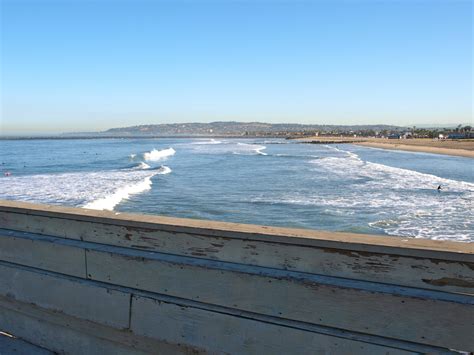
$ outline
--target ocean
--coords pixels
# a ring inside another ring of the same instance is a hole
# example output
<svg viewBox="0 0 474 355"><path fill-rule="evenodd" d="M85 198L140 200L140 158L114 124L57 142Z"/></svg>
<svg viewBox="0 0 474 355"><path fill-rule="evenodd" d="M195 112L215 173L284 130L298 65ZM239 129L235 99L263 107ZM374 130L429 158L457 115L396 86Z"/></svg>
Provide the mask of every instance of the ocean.
<svg viewBox="0 0 474 355"><path fill-rule="evenodd" d="M469 242L474 242L473 204L474 192L473 159L432 154L383 150L346 144L328 145L303 144L280 139L81 139L59 140L0 140L0 199L12 200L128 212L278 226Z"/></svg>

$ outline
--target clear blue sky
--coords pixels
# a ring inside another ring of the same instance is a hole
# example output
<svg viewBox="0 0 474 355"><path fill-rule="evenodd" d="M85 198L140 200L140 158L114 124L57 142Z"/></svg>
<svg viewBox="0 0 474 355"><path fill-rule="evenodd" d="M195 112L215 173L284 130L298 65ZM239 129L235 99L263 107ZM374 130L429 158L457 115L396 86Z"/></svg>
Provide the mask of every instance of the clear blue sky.
<svg viewBox="0 0 474 355"><path fill-rule="evenodd" d="M407 125L427 123L466 123L472 121L472 1L268 1L81 1L1 0L1 129L3 133L79 131L140 124L224 120L342 124L380 123Z"/></svg>

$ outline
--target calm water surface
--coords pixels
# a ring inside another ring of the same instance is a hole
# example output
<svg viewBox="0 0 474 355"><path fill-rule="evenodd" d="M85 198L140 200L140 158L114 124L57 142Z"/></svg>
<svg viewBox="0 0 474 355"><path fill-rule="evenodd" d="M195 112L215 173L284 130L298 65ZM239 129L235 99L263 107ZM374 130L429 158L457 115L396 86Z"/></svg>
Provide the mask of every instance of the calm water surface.
<svg viewBox="0 0 474 355"><path fill-rule="evenodd" d="M388 151L349 145L309 145L273 139L101 139L97 140L26 140L0 141L0 199L17 200L101 209L281 226L465 241L474 241L474 231L472 202L474 195L474 166L472 159L420 153ZM436 191L437 185L442 185L442 192ZM3 176L6 171L11 172L11 176Z"/></svg>

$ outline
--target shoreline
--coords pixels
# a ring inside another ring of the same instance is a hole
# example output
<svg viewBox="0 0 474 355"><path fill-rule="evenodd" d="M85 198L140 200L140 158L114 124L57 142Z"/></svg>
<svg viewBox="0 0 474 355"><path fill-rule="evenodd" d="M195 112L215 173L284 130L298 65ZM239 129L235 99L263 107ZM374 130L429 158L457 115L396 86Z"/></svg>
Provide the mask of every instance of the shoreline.
<svg viewBox="0 0 474 355"><path fill-rule="evenodd" d="M376 148L391 150L397 150L415 152L419 152L437 154L455 156L464 157L474 159L474 151L464 149L454 148L447 148L424 146L415 145L397 144L386 143L372 142L355 142L351 144L369 147Z"/></svg>
<svg viewBox="0 0 474 355"><path fill-rule="evenodd" d="M417 152L446 155L464 157L474 159L474 139L452 140L438 140L419 138L412 139L392 140L380 138L346 137L325 136L323 137L308 137L304 139L298 139L301 143L314 144L341 144L345 143L380 149L395 150L413 152Z"/></svg>

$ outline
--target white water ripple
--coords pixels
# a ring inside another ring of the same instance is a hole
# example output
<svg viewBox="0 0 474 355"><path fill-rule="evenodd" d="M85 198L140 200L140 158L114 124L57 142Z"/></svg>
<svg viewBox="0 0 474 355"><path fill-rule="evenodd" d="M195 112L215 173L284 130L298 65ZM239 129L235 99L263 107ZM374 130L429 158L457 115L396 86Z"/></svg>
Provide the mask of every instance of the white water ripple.
<svg viewBox="0 0 474 355"><path fill-rule="evenodd" d="M443 178L435 175L364 161L357 154L327 145L327 148L335 151L337 155L323 158L310 160L315 179L321 184L333 184L340 186L337 191L323 189L290 193L281 195L276 198L256 198L253 202L260 202L320 207L335 215L355 215L371 216L372 221L368 225L375 230L381 230L390 235L432 239L439 240L474 241L474 215L473 211L474 183ZM438 193L437 186L442 185L442 190Z"/></svg>
<svg viewBox="0 0 474 355"><path fill-rule="evenodd" d="M116 170L108 171L63 173L57 174L44 174L25 176L15 176L5 177L0 185L0 195L2 199L18 200L39 203L68 205L100 210L113 210L116 205L133 195L142 193L150 189L152 184L151 178L155 175L162 175L171 173L170 167L163 166L157 169L148 169L144 165L137 169Z"/></svg>

